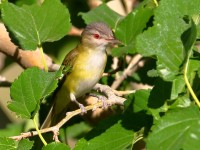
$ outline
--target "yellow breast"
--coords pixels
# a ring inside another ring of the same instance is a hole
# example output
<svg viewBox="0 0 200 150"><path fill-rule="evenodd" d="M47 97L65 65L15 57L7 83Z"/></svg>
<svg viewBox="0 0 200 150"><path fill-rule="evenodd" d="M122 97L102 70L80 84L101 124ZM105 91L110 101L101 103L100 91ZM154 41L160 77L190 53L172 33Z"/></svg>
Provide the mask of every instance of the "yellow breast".
<svg viewBox="0 0 200 150"><path fill-rule="evenodd" d="M69 92L74 94L77 97L81 96L86 93L90 91L97 82L98 82L102 75L105 67L107 58L106 53L105 51L98 51L92 50L88 50L86 51L82 51L78 56L72 68L71 72L67 77L65 81L63 86L65 86Z"/></svg>

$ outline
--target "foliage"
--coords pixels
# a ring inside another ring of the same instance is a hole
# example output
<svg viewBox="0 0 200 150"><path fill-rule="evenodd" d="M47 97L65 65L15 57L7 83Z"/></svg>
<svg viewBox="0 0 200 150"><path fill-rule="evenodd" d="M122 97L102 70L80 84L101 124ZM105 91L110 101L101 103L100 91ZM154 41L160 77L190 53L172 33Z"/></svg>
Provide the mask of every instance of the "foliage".
<svg viewBox="0 0 200 150"><path fill-rule="evenodd" d="M13 100L8 106L10 110L11 110L21 117L24 118L31 118L36 114L33 112L38 111L38 109L40 104L40 100L43 99L56 89L59 77L61 76L61 70L60 70L56 72L50 73L40 70L39 68L34 67L28 69L23 72L20 76L12 85L10 89L11 94L10 95Z"/></svg>
<svg viewBox="0 0 200 150"><path fill-rule="evenodd" d="M33 141L30 141L26 139L23 139L21 140L17 143L11 139L7 138L3 137L5 138L0 138L0 147L2 150L11 149L9 150L14 150L18 149L23 150L31 149L31 148L33 145Z"/></svg>
<svg viewBox="0 0 200 150"><path fill-rule="evenodd" d="M63 37L65 33L69 31L70 25L69 21L70 21L68 12L62 4L57 1L53 0L55 1L45 1L41 6L35 5L28 6L24 5L22 7L18 7L12 4L8 3L3 3L2 6L2 17L4 22L8 27L8 28L17 40L18 44L21 48L29 50L33 50L35 49L43 43L46 42L50 42L58 40ZM8 17L11 16L13 17Z"/></svg>
<svg viewBox="0 0 200 150"><path fill-rule="evenodd" d="M134 10L124 17L115 12L104 4L86 13L79 13L87 24L96 21L103 21L113 28L116 36L125 45L112 49L112 55L120 59L127 55L133 56L138 53L156 62L155 66L148 68L147 76L141 75L139 71L124 80L119 89L130 89L129 81L132 82L136 80L142 83L151 83L153 89L148 89L138 90L133 94L128 95L123 111L108 117L90 130L86 126L87 133L83 135L77 134L79 140L74 147L75 150L84 149L113 149L117 150L126 149L132 149L138 140L142 139L146 142L146 146L148 150L163 149L179 149L194 150L199 146L200 134L200 114L199 109L193 100L194 97L190 95L189 89L184 78L184 70L189 79L191 86L199 99L200 93L198 86L200 83L200 69L199 54L196 50L196 43L200 34L199 13L200 0L194 0L191 2L187 0L160 0L158 7L150 0L145 0ZM3 22L7 27L13 41L21 47L28 50L32 50L46 42L53 42L62 38L70 30L70 17L67 9L59 0L45 0L41 7L36 4L19 6L6 2L1 5L1 15ZM15 112L18 116L29 119L35 116L39 109L42 99L51 94L57 88L58 79L61 75L60 71L53 73L45 72L35 68L29 68L24 71L12 85L10 90L13 101L8 105L9 109ZM0 138L0 149L20 149L25 148L30 150L34 142L24 139L17 143L13 140L8 138ZM63 143L50 143L41 149L71 149ZM106 78L104 83L110 84L115 79L111 76ZM120 68L122 72L128 64L122 59L124 65ZM188 63L188 71L184 66ZM81 122L74 121L74 125ZM65 135L61 133L61 139ZM6 132L11 129L5 129ZM110 71L110 68L105 71Z"/></svg>

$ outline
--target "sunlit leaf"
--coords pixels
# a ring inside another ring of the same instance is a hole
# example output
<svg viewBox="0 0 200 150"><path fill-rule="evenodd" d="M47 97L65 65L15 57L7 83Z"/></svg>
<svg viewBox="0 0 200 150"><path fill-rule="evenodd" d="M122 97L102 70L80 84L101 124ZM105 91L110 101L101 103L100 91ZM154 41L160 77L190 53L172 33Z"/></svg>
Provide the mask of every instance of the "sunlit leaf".
<svg viewBox="0 0 200 150"><path fill-rule="evenodd" d="M38 106L40 103L41 99L53 92L57 86L58 80L57 80L61 75L61 70L56 72L46 72L35 67L28 69L24 71L12 85L10 91L10 95L13 100L8 106L12 111L16 112L17 115L23 118L31 118L32 116L39 107Z"/></svg>
<svg viewBox="0 0 200 150"><path fill-rule="evenodd" d="M29 50L34 50L40 45L45 42L52 42L60 39L64 36L66 35L70 28L70 17L67 8L58 0L45 0L41 6L35 4L33 5L24 5L21 7L19 7L13 4L6 2L5 1L2 5L2 15L3 21L11 33L10 35L13 37L14 42L18 44L22 49Z"/></svg>

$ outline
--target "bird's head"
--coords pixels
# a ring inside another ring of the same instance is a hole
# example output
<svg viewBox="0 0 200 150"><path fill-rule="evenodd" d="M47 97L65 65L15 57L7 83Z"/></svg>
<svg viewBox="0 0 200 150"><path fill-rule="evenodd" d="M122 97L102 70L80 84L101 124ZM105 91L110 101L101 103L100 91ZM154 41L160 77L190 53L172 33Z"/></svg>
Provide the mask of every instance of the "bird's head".
<svg viewBox="0 0 200 150"><path fill-rule="evenodd" d="M85 46L92 48L96 48L105 49L110 46L121 43L119 40L115 39L115 38L112 31L105 23L100 22L96 22L88 25L86 27L82 33L81 38L81 43Z"/></svg>

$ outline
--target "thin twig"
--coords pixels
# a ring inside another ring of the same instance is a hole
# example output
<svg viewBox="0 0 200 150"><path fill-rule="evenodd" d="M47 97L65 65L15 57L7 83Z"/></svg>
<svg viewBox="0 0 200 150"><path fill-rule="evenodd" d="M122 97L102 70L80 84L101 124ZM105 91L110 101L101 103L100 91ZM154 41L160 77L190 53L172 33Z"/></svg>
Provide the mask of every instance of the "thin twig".
<svg viewBox="0 0 200 150"><path fill-rule="evenodd" d="M72 26L70 32L69 31L68 35L76 36L80 36L83 30L83 29L76 28L75 26Z"/></svg>
<svg viewBox="0 0 200 150"><path fill-rule="evenodd" d="M96 84L93 89L99 91L99 92L104 94L109 100L114 100L114 104L123 105L123 103L125 100L126 99L115 95L114 90L110 87L106 85Z"/></svg>
<svg viewBox="0 0 200 150"><path fill-rule="evenodd" d="M113 93L114 91L115 95L120 96L122 96L134 93L136 92L136 90L122 91L113 90Z"/></svg>
<svg viewBox="0 0 200 150"><path fill-rule="evenodd" d="M42 61L42 57L41 57L39 49L38 49L34 51L26 51L19 48L11 42L11 40L9 36L9 34L6 29L4 25L5 24L0 23L0 42L1 40L0 48L0 52L4 53L7 56L13 59L21 66L24 68L28 68L31 67L36 66L42 69L44 69L43 63ZM56 68L53 61L52 60L49 56L45 55L45 58L50 71L53 71L51 67Z"/></svg>
<svg viewBox="0 0 200 150"><path fill-rule="evenodd" d="M88 2L87 2L91 10L92 9L93 9L97 7L101 4L102 4L102 1L96 0L88 0Z"/></svg>
<svg viewBox="0 0 200 150"><path fill-rule="evenodd" d="M0 87L10 87L11 86L11 82L7 81L5 77L0 76Z"/></svg>
<svg viewBox="0 0 200 150"><path fill-rule="evenodd" d="M115 95L116 92L117 94L121 93L115 90L106 85L96 84L94 88L92 89L100 91L102 93L106 96L108 100L106 102L108 105L109 106L117 104L119 105L123 105L126 99ZM77 109L77 110L69 112L67 112L66 117L61 120L58 124L52 127L46 128L39 130L41 134L42 133L53 132L54 135L53 138L55 141L59 141L58 138L59 133L59 129L70 119L75 116L82 113L81 109ZM32 131L30 132L22 133L22 134L18 136L15 136L9 137L15 140L21 140L23 138L27 138L33 136L38 135L38 132L36 131ZM85 108L87 111L92 110L96 110L93 108L101 108L105 105L104 104L102 101L91 105L85 107ZM123 92L127 94L125 91ZM129 92L130 94L130 91Z"/></svg>
<svg viewBox="0 0 200 150"><path fill-rule="evenodd" d="M77 110L69 112L67 112L66 117L60 121L57 125L47 128L41 129L40 132L41 133L53 132L54 133L54 137L53 137L57 142L58 138L58 133L60 128L69 120L73 117L77 115L82 113L81 109L77 109ZM29 131L31 132L21 133L21 135L15 136L10 137L10 138L18 141L19 140L37 135L38 135L38 132L36 131ZM96 104L87 106L85 108L87 111L92 110L93 110L94 107L102 107L103 105L103 103L101 102L97 102ZM126 100L124 99L120 99L122 100L121 102L111 99L113 100L108 100L107 103L111 105L118 104L124 104L122 103Z"/></svg>
<svg viewBox="0 0 200 150"><path fill-rule="evenodd" d="M122 75L115 80L111 86L111 88L116 89L120 86L120 85L127 77L128 76L132 75L133 73L134 72L138 69L139 65L138 65L142 58L142 56L138 54L134 57L133 57L127 68L123 71Z"/></svg>

